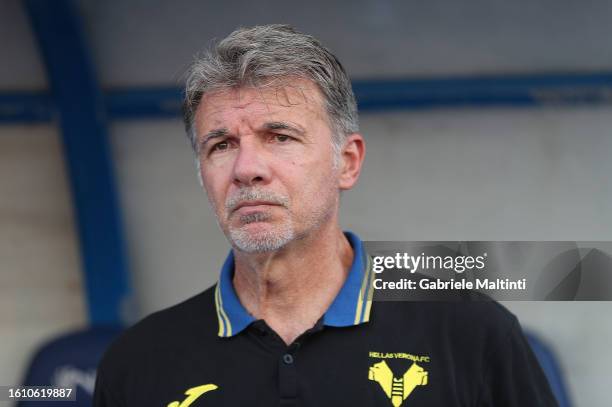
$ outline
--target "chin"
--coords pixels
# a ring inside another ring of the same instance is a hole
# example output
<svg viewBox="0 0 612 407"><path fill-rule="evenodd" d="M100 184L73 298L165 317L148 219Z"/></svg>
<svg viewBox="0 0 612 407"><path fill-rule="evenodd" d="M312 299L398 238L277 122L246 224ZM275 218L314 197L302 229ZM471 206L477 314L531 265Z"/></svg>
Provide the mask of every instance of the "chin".
<svg viewBox="0 0 612 407"><path fill-rule="evenodd" d="M264 253L279 250L295 238L295 234L292 228L288 225L274 226L266 222L256 222L237 228L230 228L228 237L233 247L241 251L248 253Z"/></svg>

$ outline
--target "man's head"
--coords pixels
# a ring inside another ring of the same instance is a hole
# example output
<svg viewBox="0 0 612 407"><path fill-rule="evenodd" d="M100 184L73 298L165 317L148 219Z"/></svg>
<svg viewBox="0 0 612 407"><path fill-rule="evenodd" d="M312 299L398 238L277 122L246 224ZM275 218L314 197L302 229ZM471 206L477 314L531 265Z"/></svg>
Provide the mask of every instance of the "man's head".
<svg viewBox="0 0 612 407"><path fill-rule="evenodd" d="M351 188L357 180L364 153L364 142L358 132L356 104L348 77L337 59L315 39L282 25L270 25L237 30L197 60L189 71L184 108L185 125L197 158L199 174L223 231L237 249L248 252L263 252L277 250L293 240L302 238L329 222L337 222L339 190Z"/></svg>

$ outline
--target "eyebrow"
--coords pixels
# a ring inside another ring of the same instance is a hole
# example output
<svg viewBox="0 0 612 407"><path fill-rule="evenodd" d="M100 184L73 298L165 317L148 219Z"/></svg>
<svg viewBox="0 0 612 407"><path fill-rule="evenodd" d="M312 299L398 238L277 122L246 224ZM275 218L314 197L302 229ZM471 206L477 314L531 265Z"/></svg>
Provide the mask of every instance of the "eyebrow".
<svg viewBox="0 0 612 407"><path fill-rule="evenodd" d="M287 130L303 136L305 132L301 127L292 125L285 122L268 122L263 125L263 129L270 130Z"/></svg>
<svg viewBox="0 0 612 407"><path fill-rule="evenodd" d="M215 129L208 132L206 134L203 138L200 144L200 147L204 147L209 140L216 138L224 137L228 135L229 133L228 129L226 128L218 128L220 129Z"/></svg>
<svg viewBox="0 0 612 407"><path fill-rule="evenodd" d="M299 126L295 125L295 126L285 122L276 121L274 122L269 122L265 123L262 127L267 130L287 130L302 136L305 135L305 131ZM225 137L229 135L229 130L226 128L217 128L219 129L214 129L206 133L202 140L200 144L200 148L204 147L211 139Z"/></svg>

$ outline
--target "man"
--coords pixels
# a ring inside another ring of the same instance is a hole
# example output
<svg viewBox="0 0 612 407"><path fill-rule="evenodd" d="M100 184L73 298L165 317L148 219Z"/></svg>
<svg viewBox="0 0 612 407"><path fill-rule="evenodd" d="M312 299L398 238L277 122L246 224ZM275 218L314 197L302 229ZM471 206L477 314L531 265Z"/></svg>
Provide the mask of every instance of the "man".
<svg viewBox="0 0 612 407"><path fill-rule="evenodd" d="M232 246L216 286L174 307L154 314L127 331L108 351L98 370L95 406L392 406L543 406L556 405L543 374L523 338L516 318L496 303L452 303L372 302L370 262L357 235L340 230L338 216L340 191L352 188L358 179L365 154L365 141L358 131L356 105L349 79L337 59L315 39L280 24L236 30L193 64L186 84L185 123L197 157L199 175L220 226Z"/></svg>

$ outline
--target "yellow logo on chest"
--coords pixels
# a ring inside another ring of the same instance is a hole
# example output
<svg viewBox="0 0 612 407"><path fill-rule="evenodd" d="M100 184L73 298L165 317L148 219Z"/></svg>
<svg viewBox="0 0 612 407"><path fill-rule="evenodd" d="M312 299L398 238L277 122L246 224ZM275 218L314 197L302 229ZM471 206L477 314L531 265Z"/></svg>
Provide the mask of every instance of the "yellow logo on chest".
<svg viewBox="0 0 612 407"><path fill-rule="evenodd" d="M377 382L391 402L394 407L399 407L403 402L413 391L418 386L425 386L428 382L428 373L414 361L412 364L402 376L398 378L394 377L392 371L387 364L385 360L374 364L369 368L368 379Z"/></svg>
<svg viewBox="0 0 612 407"><path fill-rule="evenodd" d="M214 384L206 384L199 386L193 387L185 391L186 398L182 402L174 401L168 404L167 407L187 407L191 405L194 401L204 394L210 391L214 390L218 388L218 386Z"/></svg>

